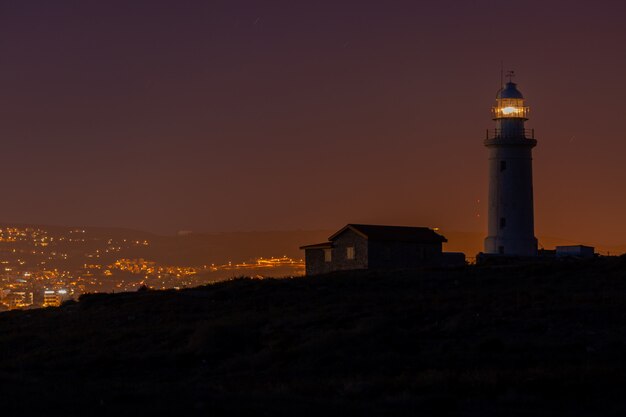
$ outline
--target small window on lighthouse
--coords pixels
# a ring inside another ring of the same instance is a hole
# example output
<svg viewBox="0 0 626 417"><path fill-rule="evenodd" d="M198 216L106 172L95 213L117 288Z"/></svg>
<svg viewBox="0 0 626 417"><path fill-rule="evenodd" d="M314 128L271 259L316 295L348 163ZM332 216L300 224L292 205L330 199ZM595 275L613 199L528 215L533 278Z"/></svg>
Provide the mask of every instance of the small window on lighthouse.
<svg viewBox="0 0 626 417"><path fill-rule="evenodd" d="M501 229L505 228L506 224L506 218L502 217L504 218L500 218L500 227Z"/></svg>
<svg viewBox="0 0 626 417"><path fill-rule="evenodd" d="M502 171L506 170L506 161L501 161L500 164L500 171Z"/></svg>

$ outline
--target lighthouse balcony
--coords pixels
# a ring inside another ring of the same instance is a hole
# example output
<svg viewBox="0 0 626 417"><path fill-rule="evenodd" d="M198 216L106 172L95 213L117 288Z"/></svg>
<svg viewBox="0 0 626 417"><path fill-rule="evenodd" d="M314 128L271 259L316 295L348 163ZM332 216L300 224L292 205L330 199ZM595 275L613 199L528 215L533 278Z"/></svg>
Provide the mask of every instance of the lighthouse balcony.
<svg viewBox="0 0 626 417"><path fill-rule="evenodd" d="M522 139L535 140L534 129L487 129L485 139L488 141L496 141L500 139Z"/></svg>

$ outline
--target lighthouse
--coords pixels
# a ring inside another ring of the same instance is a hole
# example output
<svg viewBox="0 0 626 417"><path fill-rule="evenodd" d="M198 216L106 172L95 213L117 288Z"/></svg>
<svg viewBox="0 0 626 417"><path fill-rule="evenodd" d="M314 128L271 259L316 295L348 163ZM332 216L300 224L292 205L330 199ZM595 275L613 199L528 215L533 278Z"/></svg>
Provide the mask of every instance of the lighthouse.
<svg viewBox="0 0 626 417"><path fill-rule="evenodd" d="M509 72L509 81L497 92L495 104L492 109L492 115L495 122L495 130L488 130L484 143L489 153L488 235L485 240L485 253L513 256L537 256L537 240L534 234L533 188L532 167L532 149L538 144L534 137L534 130L525 129L525 123L528 119L529 109L526 105L523 96L511 79L513 74Z"/></svg>

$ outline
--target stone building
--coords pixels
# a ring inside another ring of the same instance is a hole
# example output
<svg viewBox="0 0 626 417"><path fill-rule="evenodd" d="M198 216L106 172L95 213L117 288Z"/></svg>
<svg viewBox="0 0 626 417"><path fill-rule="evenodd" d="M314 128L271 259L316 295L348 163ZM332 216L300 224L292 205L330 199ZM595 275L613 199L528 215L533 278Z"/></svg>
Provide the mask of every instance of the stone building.
<svg viewBox="0 0 626 417"><path fill-rule="evenodd" d="M306 275L314 275L341 270L370 269L406 269L424 266L449 265L459 265L464 264L465 258L463 254L443 254L441 245L448 240L433 230L425 227L412 227L349 224L328 238L328 242L304 246L300 247L305 251Z"/></svg>

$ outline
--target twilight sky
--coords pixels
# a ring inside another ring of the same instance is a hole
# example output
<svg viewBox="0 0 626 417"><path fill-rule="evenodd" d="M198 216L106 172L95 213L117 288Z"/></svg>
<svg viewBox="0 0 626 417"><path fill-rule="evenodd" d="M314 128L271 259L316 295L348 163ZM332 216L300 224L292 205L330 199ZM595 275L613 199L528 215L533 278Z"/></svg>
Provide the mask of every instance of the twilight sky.
<svg viewBox="0 0 626 417"><path fill-rule="evenodd" d="M500 60L517 73L516 81L531 107L531 119L539 144L534 151L536 234L609 244L626 243L626 24L625 1L344 1L74 0L0 0L0 191L0 221L71 225L122 226L159 232L271 230L337 228L348 222L418 225L461 231L485 231L487 180L487 152L482 143L485 129L493 127L489 110L499 85Z"/></svg>

